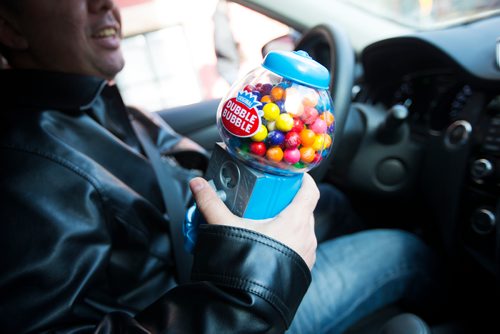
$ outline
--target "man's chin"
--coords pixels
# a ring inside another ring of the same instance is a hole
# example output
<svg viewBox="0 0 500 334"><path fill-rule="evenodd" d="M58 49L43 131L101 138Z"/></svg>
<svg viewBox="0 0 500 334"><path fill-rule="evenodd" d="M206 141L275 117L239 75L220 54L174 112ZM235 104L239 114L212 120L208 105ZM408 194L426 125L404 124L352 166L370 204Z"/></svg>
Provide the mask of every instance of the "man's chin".
<svg viewBox="0 0 500 334"><path fill-rule="evenodd" d="M98 76L108 80L113 80L116 76L124 67L125 63L123 59L123 57L112 62L107 63L100 66L98 72Z"/></svg>

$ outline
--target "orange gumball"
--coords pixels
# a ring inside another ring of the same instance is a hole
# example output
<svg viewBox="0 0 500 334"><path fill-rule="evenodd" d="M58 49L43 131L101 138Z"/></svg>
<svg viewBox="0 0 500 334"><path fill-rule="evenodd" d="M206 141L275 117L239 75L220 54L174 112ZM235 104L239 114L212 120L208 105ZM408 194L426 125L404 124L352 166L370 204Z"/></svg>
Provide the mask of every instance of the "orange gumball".
<svg viewBox="0 0 500 334"><path fill-rule="evenodd" d="M327 126L329 126L333 124L334 120L334 116L330 111L326 111L321 114L320 113L320 118L324 121L326 122Z"/></svg>
<svg viewBox="0 0 500 334"><path fill-rule="evenodd" d="M330 147L332 143L332 139L330 135L326 134L323 134L324 140L324 148L326 149Z"/></svg>
<svg viewBox="0 0 500 334"><path fill-rule="evenodd" d="M262 97L260 101L264 103L267 103L272 102L272 99L270 95L266 95L262 96Z"/></svg>
<svg viewBox="0 0 500 334"><path fill-rule="evenodd" d="M283 158L283 154L284 156L283 150L278 146L273 146L269 148L266 153L266 158L270 160L276 162L280 162Z"/></svg>
<svg viewBox="0 0 500 334"><path fill-rule="evenodd" d="M278 101L283 99L284 95L285 92L283 88L278 86L274 86L276 87L273 87L270 93L271 96L274 101Z"/></svg>
<svg viewBox="0 0 500 334"><path fill-rule="evenodd" d="M303 146L307 146L308 147L313 145L315 138L316 135L315 132L309 129L303 129L300 133L301 142Z"/></svg>
<svg viewBox="0 0 500 334"><path fill-rule="evenodd" d="M316 153L314 149L310 147L303 147L300 149L301 161L305 163L310 163L314 160L315 156Z"/></svg>

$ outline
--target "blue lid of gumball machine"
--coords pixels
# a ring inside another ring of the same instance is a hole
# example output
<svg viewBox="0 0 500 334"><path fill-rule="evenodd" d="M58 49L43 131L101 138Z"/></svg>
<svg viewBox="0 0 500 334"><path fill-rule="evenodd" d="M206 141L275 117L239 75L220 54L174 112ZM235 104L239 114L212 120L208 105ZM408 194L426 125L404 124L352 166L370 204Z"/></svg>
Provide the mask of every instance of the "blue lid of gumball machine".
<svg viewBox="0 0 500 334"><path fill-rule="evenodd" d="M300 50L291 52L283 51L272 51L267 54L263 62L262 66L268 70L273 72L281 76L294 81L314 88L323 89L329 89L330 75L328 70L322 65L311 58L305 51Z"/></svg>

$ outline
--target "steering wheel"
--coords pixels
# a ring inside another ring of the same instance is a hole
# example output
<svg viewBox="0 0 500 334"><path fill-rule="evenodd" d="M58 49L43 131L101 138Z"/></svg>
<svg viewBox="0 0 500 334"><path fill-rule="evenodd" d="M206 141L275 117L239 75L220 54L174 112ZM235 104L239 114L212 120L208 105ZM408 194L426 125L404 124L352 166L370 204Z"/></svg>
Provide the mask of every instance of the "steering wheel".
<svg viewBox="0 0 500 334"><path fill-rule="evenodd" d="M355 66L355 54L347 35L341 28L331 23L316 26L305 32L295 46L295 50L304 50L314 59L321 63L330 70L331 77L330 82L330 89L333 101L333 105L335 118L335 127L334 142L332 148L332 152L319 166L312 170L310 174L318 181L323 180L333 159L335 158L335 152L341 140L351 100Z"/></svg>

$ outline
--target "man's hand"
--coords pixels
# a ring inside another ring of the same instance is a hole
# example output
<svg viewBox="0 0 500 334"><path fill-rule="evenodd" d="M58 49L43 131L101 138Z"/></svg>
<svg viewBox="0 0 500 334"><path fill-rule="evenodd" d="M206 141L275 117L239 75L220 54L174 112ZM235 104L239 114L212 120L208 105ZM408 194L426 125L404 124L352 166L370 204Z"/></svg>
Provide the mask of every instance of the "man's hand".
<svg viewBox="0 0 500 334"><path fill-rule="evenodd" d="M314 219L313 212L319 198L319 191L314 181L310 175L306 173L303 178L302 185L292 202L277 216L273 218L265 220L254 220L241 218L233 214L218 197L207 181L202 178L195 178L190 182L190 186L197 204L198 208L203 215L208 224L227 225L251 230L263 234L276 240L284 244L292 249L302 257L310 269L312 268L316 258L316 253L317 241L314 232Z"/></svg>

